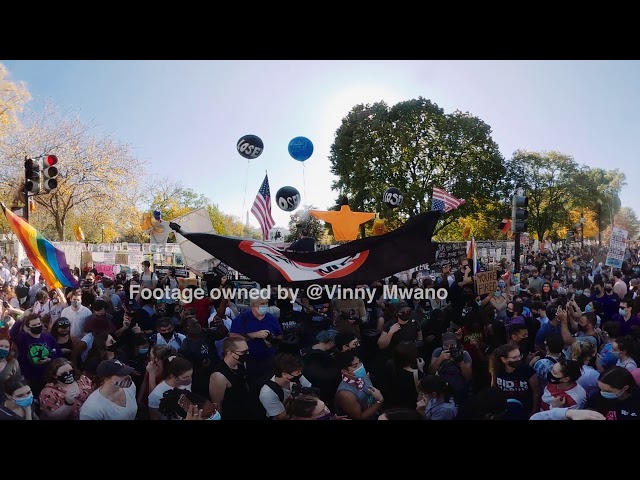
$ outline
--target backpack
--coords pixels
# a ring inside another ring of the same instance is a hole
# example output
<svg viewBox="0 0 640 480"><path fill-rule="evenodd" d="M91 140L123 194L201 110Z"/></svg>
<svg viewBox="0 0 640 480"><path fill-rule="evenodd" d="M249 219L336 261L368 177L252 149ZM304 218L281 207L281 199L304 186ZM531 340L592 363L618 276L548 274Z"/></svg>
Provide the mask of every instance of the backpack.
<svg viewBox="0 0 640 480"><path fill-rule="evenodd" d="M275 382L269 379L265 383L265 385L269 386L272 391L277 394L278 398L279 398L280 402L284 403L284 391L282 387Z"/></svg>

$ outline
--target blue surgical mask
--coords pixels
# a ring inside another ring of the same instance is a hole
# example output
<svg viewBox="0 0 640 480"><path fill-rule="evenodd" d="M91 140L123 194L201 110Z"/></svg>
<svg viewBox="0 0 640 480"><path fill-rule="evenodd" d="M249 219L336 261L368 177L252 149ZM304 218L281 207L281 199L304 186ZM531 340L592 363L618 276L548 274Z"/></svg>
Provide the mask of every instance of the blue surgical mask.
<svg viewBox="0 0 640 480"><path fill-rule="evenodd" d="M585 313L591 312L592 310L591 305L589 304L587 304L585 308Z"/></svg>
<svg viewBox="0 0 640 480"><path fill-rule="evenodd" d="M482 301L477 301L478 306L481 306L482 305Z"/></svg>
<svg viewBox="0 0 640 480"><path fill-rule="evenodd" d="M503 288L506 286L506 283L502 281L501 281L499 282L498 283L498 287Z"/></svg>
<svg viewBox="0 0 640 480"><path fill-rule="evenodd" d="M575 292L577 296L579 296L583 294L583 290L576 290L576 292Z"/></svg>
<svg viewBox="0 0 640 480"><path fill-rule="evenodd" d="M622 308L619 309L619 314L622 316L626 315L625 314L626 309Z"/></svg>
<svg viewBox="0 0 640 480"><path fill-rule="evenodd" d="M260 315L265 315L268 311L269 306L267 306L262 305L258 307L258 311Z"/></svg>
<svg viewBox="0 0 640 480"><path fill-rule="evenodd" d="M23 398L15 399L14 400L16 404L22 407L28 407L32 405L34 396L32 394L27 397Z"/></svg>
<svg viewBox="0 0 640 480"><path fill-rule="evenodd" d="M619 393L614 393L602 391L600 391L601 396L606 399L615 399L620 397L623 393L623 391L617 392Z"/></svg>
<svg viewBox="0 0 640 480"><path fill-rule="evenodd" d="M495 297L499 297L501 294L501 292L499 291L495 291L494 294Z"/></svg>
<svg viewBox="0 0 640 480"><path fill-rule="evenodd" d="M10 350L8 349L1 348L0 351L0 360L7 358L9 354Z"/></svg>
<svg viewBox="0 0 640 480"><path fill-rule="evenodd" d="M148 353L149 349L150 348L140 348L138 351L139 354L146 355Z"/></svg>
<svg viewBox="0 0 640 480"><path fill-rule="evenodd" d="M363 364L361 364L354 372L354 376L357 378L365 378L367 373L365 368Z"/></svg>
<svg viewBox="0 0 640 480"><path fill-rule="evenodd" d="M216 413L212 416L207 419L208 420L221 420L221 415L217 410Z"/></svg>

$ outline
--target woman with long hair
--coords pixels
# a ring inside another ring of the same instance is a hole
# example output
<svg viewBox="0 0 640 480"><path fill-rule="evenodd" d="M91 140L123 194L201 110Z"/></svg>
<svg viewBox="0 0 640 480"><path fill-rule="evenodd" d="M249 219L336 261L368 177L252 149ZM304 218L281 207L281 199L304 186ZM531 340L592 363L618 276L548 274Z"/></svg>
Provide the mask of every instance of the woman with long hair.
<svg viewBox="0 0 640 480"><path fill-rule="evenodd" d="M140 390L138 394L139 414L140 418L148 418L148 396L156 387L160 383L166 379L169 375L168 370L169 358L176 356L177 354L174 348L167 345L154 345L149 352L149 360L146 365L145 374Z"/></svg>
<svg viewBox="0 0 640 480"><path fill-rule="evenodd" d="M579 362L581 376L577 379L577 383L584 388L588 398L598 391L598 384L599 372L588 364L596 357L597 353L596 348L591 342L585 341L575 341L570 348L570 359Z"/></svg>
<svg viewBox="0 0 640 480"><path fill-rule="evenodd" d="M80 372L70 361L62 357L54 360L48 365L44 375L44 379L46 383L39 396L42 420L78 420L81 406L93 390L93 386L91 380Z"/></svg>
<svg viewBox="0 0 640 480"><path fill-rule="evenodd" d="M640 420L640 391L631 374L628 370L622 367L616 366L602 373L599 378L598 385L601 393L592 395L587 401L586 408L594 410L601 413L608 420Z"/></svg>
<svg viewBox="0 0 640 480"><path fill-rule="evenodd" d="M425 361L418 357L418 348L415 341L405 341L398 344L395 348L392 354L392 358L386 365L385 374L381 380L380 387L382 394L386 400L385 407L392 408L415 408L418 397L417 386L424 373L423 372Z"/></svg>
<svg viewBox="0 0 640 480"><path fill-rule="evenodd" d="M14 376L21 377L20 366L16 358L16 353L9 335L4 331L0 331L0 393L2 391L4 383L9 377Z"/></svg>
<svg viewBox="0 0 640 480"><path fill-rule="evenodd" d="M151 420L158 420L167 419L159 411L160 402L165 392L172 389L177 388L184 389L190 391L193 378L193 364L187 359L180 357L170 357L168 365L168 377L163 381L159 383L149 395L148 399L149 411L149 416Z"/></svg>
<svg viewBox="0 0 640 480"><path fill-rule="evenodd" d="M85 361L83 374L92 379L96 374L97 367L102 361L114 359L120 360L121 362L126 363L126 355L118 348L115 340L110 334L102 333L95 336L94 341Z"/></svg>

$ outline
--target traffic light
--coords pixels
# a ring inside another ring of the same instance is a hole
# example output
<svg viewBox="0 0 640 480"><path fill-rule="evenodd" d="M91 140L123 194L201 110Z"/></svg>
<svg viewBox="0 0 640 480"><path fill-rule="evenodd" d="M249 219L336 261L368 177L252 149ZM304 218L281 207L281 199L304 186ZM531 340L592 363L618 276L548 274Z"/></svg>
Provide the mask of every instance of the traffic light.
<svg viewBox="0 0 640 480"><path fill-rule="evenodd" d="M521 233L527 231L527 224L526 220L528 216L528 210L527 212L528 202L528 197L520 194L513 195L512 212L512 231L515 233Z"/></svg>
<svg viewBox="0 0 640 480"><path fill-rule="evenodd" d="M56 166L58 162L58 158L54 155L49 155L44 157L42 161L42 178L43 176L42 188L45 193L48 193L56 189L58 183L56 178L59 172Z"/></svg>
<svg viewBox="0 0 640 480"><path fill-rule="evenodd" d="M38 194L41 188L41 174L40 176L41 164L36 160L27 158L25 161L25 183L26 181L25 189L28 193L33 194Z"/></svg>

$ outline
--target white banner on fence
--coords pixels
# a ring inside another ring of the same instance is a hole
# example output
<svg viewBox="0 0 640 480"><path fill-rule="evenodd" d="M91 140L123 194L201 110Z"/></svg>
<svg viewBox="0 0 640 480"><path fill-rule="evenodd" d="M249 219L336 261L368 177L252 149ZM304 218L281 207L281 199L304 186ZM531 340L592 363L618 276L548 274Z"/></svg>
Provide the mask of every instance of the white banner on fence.
<svg viewBox="0 0 640 480"><path fill-rule="evenodd" d="M628 231L615 227L613 227L612 233L609 246L609 249L606 260L605 265L615 268L621 268L624 258L627 245Z"/></svg>

